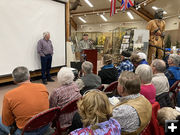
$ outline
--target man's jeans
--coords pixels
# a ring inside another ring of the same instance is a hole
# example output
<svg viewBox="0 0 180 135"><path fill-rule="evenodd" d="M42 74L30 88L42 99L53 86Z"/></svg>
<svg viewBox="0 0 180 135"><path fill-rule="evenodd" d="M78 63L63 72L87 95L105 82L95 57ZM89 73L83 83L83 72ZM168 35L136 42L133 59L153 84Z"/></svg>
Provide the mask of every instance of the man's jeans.
<svg viewBox="0 0 180 135"><path fill-rule="evenodd" d="M46 132L49 127L49 125L45 126L36 130L29 132L25 132L24 135L41 135ZM0 118L0 135L8 135L10 132L10 126L5 126L2 122L1 116ZM23 130L17 129L13 135L21 135L22 131Z"/></svg>

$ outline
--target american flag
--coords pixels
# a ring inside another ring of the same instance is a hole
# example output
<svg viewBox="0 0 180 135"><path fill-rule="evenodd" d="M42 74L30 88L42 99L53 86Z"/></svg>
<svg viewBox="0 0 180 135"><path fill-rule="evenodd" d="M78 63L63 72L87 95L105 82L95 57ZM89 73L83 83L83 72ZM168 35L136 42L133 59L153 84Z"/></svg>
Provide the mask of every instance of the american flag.
<svg viewBox="0 0 180 135"><path fill-rule="evenodd" d="M120 9L123 10L125 10L133 6L134 6L134 0L122 0Z"/></svg>
<svg viewBox="0 0 180 135"><path fill-rule="evenodd" d="M111 7L110 16L113 16L115 14L116 8L116 0L111 0Z"/></svg>

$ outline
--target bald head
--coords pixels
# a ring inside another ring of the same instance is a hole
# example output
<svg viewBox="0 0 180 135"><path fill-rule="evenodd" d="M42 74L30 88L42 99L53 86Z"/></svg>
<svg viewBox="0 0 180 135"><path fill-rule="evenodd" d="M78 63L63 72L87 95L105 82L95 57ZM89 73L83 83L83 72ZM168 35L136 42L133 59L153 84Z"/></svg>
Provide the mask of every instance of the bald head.
<svg viewBox="0 0 180 135"><path fill-rule="evenodd" d="M155 59L154 61L153 59L151 66L153 70L154 72L154 70L158 73L164 73L164 72L166 69L166 65L164 61L160 59Z"/></svg>

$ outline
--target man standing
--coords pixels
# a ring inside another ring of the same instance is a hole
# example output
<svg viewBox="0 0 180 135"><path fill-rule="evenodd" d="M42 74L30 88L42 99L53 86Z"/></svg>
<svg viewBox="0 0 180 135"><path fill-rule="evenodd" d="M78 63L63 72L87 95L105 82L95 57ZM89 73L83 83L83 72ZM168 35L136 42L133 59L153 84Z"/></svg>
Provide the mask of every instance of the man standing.
<svg viewBox="0 0 180 135"><path fill-rule="evenodd" d="M79 51L81 52L85 49L93 49L92 43L88 38L88 34L86 33L84 34L83 35L83 40L80 41L79 46Z"/></svg>
<svg viewBox="0 0 180 135"><path fill-rule="evenodd" d="M162 9L158 9L155 13L155 19L148 22L147 28L150 32L150 37L148 53L148 63L151 64L152 60L156 58L161 59L163 58L164 39L165 33L164 35L165 27L165 21L161 19L163 19L163 11Z"/></svg>
<svg viewBox="0 0 180 135"><path fill-rule="evenodd" d="M39 56L40 54L41 60L41 66L42 80L43 84L47 84L47 81L51 82L55 81L51 78L50 73L51 65L52 61L53 49L52 43L50 39L50 33L48 32L44 32L43 35L43 39L40 39L38 42L37 49Z"/></svg>
<svg viewBox="0 0 180 135"><path fill-rule="evenodd" d="M0 117L0 135L8 135L11 129L12 124L17 126L17 130L15 131L15 135L17 135L21 134L22 130L28 121L35 115L39 113L48 109L49 107L48 93L46 88L44 85L40 84L31 83L30 80L30 75L28 69L25 67L18 67L13 70L12 74L15 84L16 82L19 86L16 88L7 92L4 97L3 103L2 114L2 121ZM37 130L31 131L30 133L42 134L48 129L48 125Z"/></svg>

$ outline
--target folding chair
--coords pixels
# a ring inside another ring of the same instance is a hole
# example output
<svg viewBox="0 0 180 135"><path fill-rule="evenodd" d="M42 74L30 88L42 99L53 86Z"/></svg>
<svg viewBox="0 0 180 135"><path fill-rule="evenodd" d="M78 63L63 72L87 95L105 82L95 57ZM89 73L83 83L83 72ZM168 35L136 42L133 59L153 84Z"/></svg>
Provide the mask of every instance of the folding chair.
<svg viewBox="0 0 180 135"><path fill-rule="evenodd" d="M101 91L105 90L104 89L104 85L100 85L97 89Z"/></svg>
<svg viewBox="0 0 180 135"><path fill-rule="evenodd" d="M23 129L22 134L20 135L24 135L24 132L27 132L35 130L45 126L54 121L57 116L59 109L59 107L55 107L50 109L49 109L40 113L36 115L28 121L24 128Z"/></svg>
<svg viewBox="0 0 180 135"><path fill-rule="evenodd" d="M173 109L176 105L177 103L177 95L179 91L180 88L179 83L180 85L180 80L177 81L173 84L169 90L169 94L171 101L173 105Z"/></svg>
<svg viewBox="0 0 180 135"><path fill-rule="evenodd" d="M111 84L108 84L110 85L106 87L104 91L105 92L112 92L117 89L118 83L118 81L114 81L116 82L112 82Z"/></svg>
<svg viewBox="0 0 180 135"><path fill-rule="evenodd" d="M152 104L152 115L150 123L146 126L146 128L142 131L140 135L164 135L165 133L164 132L159 125L157 118L157 113L160 108L160 106L158 102L154 102L156 103Z"/></svg>
<svg viewBox="0 0 180 135"><path fill-rule="evenodd" d="M74 112L75 113L77 109L77 101L80 99L76 99L74 100L69 103L64 107L61 109L58 115L59 116L63 114L70 113ZM56 129L58 133L58 135L61 135L63 133L61 132L66 132L69 127L65 128L63 128L61 127L61 123L59 119L57 119L56 124Z"/></svg>

